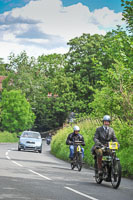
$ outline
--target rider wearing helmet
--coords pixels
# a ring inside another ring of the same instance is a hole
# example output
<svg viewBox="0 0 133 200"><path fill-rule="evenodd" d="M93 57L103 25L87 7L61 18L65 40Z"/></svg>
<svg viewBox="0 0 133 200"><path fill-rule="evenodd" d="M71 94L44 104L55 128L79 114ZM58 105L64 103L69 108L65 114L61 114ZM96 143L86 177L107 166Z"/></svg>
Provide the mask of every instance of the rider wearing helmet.
<svg viewBox="0 0 133 200"><path fill-rule="evenodd" d="M85 144L83 136L80 134L79 135L80 128L78 126L74 126L73 131L74 129L73 133L69 134L67 138L66 143L66 144L71 146L69 147L70 149L70 153L69 157L72 161L73 160L74 154L74 144L73 146L75 140L76 141L80 141L83 143L80 145L85 146ZM82 156L84 157L84 150L85 149L81 148L82 152Z"/></svg>
<svg viewBox="0 0 133 200"><path fill-rule="evenodd" d="M96 132L94 136L94 140L95 144L92 149L92 153L96 154L98 167L98 173L101 174L102 174L102 159L103 153L102 149L101 149L103 145L107 146L108 142L113 141L113 142L117 142L117 139L114 132L113 128L110 127L110 125L111 119L109 115L105 115L103 118L103 126L100 127L96 129Z"/></svg>

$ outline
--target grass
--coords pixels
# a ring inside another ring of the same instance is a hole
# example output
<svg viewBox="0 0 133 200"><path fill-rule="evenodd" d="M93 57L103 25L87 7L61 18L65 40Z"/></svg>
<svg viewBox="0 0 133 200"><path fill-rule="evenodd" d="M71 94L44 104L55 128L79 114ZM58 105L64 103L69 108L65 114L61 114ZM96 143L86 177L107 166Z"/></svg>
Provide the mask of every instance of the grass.
<svg viewBox="0 0 133 200"><path fill-rule="evenodd" d="M10 133L6 131L2 132L0 132L0 143L11 143L18 142L17 134L15 133Z"/></svg>

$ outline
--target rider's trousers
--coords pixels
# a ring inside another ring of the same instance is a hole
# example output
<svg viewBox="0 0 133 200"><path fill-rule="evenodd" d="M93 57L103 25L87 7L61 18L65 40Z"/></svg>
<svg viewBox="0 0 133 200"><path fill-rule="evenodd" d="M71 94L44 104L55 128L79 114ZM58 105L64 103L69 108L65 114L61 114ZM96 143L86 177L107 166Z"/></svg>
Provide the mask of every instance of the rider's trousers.
<svg viewBox="0 0 133 200"><path fill-rule="evenodd" d="M70 152L69 158L73 158L74 156L74 146L72 145L69 146ZM84 148L81 147L82 155L84 159Z"/></svg>

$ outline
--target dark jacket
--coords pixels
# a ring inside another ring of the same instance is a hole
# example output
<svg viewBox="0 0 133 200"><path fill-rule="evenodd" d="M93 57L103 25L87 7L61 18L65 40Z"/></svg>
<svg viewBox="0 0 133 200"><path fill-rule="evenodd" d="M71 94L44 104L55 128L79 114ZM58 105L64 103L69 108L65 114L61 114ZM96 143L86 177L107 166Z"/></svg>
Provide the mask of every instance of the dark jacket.
<svg viewBox="0 0 133 200"><path fill-rule="evenodd" d="M116 142L118 142L113 129L110 127L109 126L107 130L104 130L103 126L102 126L98 128L97 127L96 132L94 136L94 140L95 144L91 149L91 153L95 155L95 147L97 146L101 147L99 146L104 145L111 141Z"/></svg>
<svg viewBox="0 0 133 200"><path fill-rule="evenodd" d="M85 146L85 144L83 136L80 134L75 134L74 132L70 134L69 134L67 138L66 143L68 145L73 145L74 141L82 141L82 144L80 145Z"/></svg>
<svg viewBox="0 0 133 200"><path fill-rule="evenodd" d="M99 145L103 144L104 145L111 141L116 142L117 142L117 139L114 132L113 128L109 127L108 128L107 130L104 130L103 126L102 126L98 128L97 127L96 132L94 138L95 145L101 146Z"/></svg>

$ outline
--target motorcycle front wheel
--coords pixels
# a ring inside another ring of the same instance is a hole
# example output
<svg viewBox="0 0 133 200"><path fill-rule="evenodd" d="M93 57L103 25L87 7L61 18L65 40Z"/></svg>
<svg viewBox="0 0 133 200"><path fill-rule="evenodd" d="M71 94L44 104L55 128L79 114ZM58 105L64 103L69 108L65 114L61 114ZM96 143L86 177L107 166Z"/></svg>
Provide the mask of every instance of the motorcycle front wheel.
<svg viewBox="0 0 133 200"><path fill-rule="evenodd" d="M78 171L81 171L82 167L83 159L82 154L79 154L78 157L77 161L77 165Z"/></svg>
<svg viewBox="0 0 133 200"><path fill-rule="evenodd" d="M111 183L113 187L113 188L117 189L119 187L121 180L121 168L120 161L118 161L114 164L116 165L112 167L111 172Z"/></svg>

